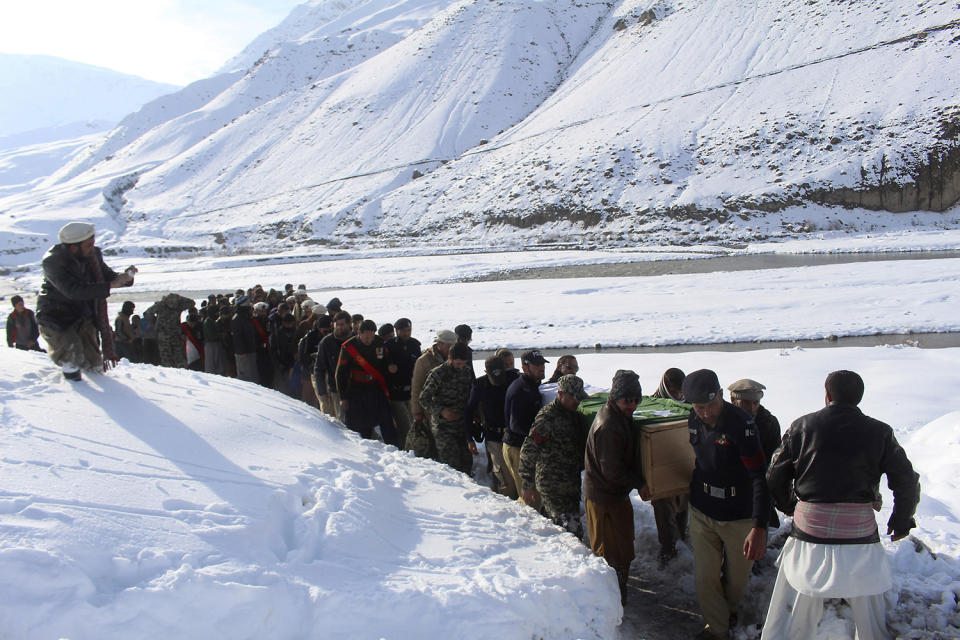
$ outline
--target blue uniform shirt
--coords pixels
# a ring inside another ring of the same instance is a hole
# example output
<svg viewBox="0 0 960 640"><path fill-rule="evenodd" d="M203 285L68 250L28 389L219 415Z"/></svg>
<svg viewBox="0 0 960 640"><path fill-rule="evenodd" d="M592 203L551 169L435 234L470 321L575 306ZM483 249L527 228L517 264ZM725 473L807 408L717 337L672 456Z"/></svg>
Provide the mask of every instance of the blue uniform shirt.
<svg viewBox="0 0 960 640"><path fill-rule="evenodd" d="M688 424L690 441L695 451L696 463L690 486L690 504L707 516L716 520L727 521L753 518L755 527L766 528L769 519L770 499L765 477L766 464L755 424L751 415L724 400L724 407L716 426L712 429L702 422L691 408Z"/></svg>

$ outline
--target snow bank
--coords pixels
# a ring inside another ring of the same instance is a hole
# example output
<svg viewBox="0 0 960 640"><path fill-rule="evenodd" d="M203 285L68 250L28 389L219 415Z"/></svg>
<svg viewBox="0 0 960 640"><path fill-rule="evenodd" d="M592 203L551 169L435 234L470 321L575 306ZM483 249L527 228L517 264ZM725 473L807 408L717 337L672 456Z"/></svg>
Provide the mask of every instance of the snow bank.
<svg viewBox="0 0 960 640"><path fill-rule="evenodd" d="M0 628L12 638L209 637L256 638L355 637L384 638L613 637L621 615L615 575L580 543L528 509L498 496L446 467L355 436L307 406L271 391L230 379L126 363L105 375L88 375L81 384L67 384L45 356L4 349L0 371L3 487L0 491Z"/></svg>

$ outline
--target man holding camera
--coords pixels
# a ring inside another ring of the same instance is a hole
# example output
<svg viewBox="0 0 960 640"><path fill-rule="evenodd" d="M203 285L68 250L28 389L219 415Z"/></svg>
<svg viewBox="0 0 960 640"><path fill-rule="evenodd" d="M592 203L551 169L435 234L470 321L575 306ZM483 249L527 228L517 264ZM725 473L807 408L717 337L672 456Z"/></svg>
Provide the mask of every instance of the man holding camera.
<svg viewBox="0 0 960 640"><path fill-rule="evenodd" d="M65 378L75 381L81 380L81 369L105 368L119 360L114 350L112 328L107 312L106 299L114 288L132 286L137 268L132 266L122 273L116 273L104 263L100 249L95 246L94 224L80 222L70 222L61 228L58 235L59 242L48 251L42 262L44 278L37 304L37 320L41 334L48 345L50 358L61 367Z"/></svg>

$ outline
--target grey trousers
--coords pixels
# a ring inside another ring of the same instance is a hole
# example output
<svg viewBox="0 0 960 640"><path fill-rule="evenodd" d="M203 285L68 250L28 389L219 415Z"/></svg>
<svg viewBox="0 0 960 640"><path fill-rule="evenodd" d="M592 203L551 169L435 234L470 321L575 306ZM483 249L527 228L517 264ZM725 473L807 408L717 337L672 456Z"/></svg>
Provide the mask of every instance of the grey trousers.
<svg viewBox="0 0 960 640"><path fill-rule="evenodd" d="M257 357L255 352L244 354L235 354L237 370L237 377L242 380L255 383L259 383L259 376L257 364Z"/></svg>
<svg viewBox="0 0 960 640"><path fill-rule="evenodd" d="M226 375L226 353L223 345L219 342L207 342L204 347L204 372L222 375Z"/></svg>

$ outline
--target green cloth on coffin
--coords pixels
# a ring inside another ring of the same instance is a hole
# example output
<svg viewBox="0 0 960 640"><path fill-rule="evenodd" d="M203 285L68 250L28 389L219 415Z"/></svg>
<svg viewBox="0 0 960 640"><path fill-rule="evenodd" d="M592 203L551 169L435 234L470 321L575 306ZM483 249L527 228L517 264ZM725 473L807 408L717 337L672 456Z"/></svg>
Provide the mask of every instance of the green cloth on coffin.
<svg viewBox="0 0 960 640"><path fill-rule="evenodd" d="M633 414L633 433L635 444L634 470L642 476L641 435L642 427L650 425L687 419L693 405L673 400L643 396L641 400ZM578 410L583 418L585 429L588 430L600 408L606 403L609 395L607 392L599 392L592 395L580 403Z"/></svg>

